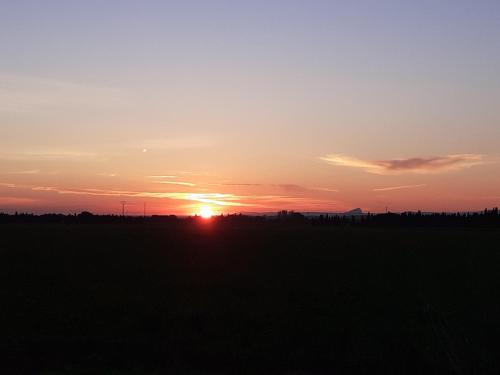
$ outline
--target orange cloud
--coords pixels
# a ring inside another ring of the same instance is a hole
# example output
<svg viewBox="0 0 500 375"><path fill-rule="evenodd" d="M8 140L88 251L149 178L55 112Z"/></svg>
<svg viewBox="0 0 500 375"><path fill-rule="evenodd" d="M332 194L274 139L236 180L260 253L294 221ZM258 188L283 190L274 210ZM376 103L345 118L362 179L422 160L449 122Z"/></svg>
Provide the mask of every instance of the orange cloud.
<svg viewBox="0 0 500 375"><path fill-rule="evenodd" d="M416 185L406 185L389 187L381 188L377 188L373 189L373 191L378 192L390 191L406 189L410 189L422 187L427 186L424 184L420 184Z"/></svg>
<svg viewBox="0 0 500 375"><path fill-rule="evenodd" d="M15 184L9 183L0 183L0 187L12 188L16 188L17 186Z"/></svg>
<svg viewBox="0 0 500 375"><path fill-rule="evenodd" d="M46 186L35 186L30 188L34 191L51 192L61 194L99 196L131 197L142 198L165 198L177 200L184 200L203 203L208 203L221 206L234 206L238 207L253 206L253 204L244 203L239 200L244 197L231 194L213 193L195 193L173 192L158 192L136 191L116 190L94 189L89 188L81 189L69 189Z"/></svg>
<svg viewBox="0 0 500 375"><path fill-rule="evenodd" d="M336 154L333 154L320 158L328 163L333 165L350 167L362 169L367 172L377 174L427 173L436 173L469 167L483 163L482 155L476 154L457 154L425 158L415 157L415 158L401 159L369 161Z"/></svg>
<svg viewBox="0 0 500 375"><path fill-rule="evenodd" d="M18 171L12 171L7 174L23 175L27 175L38 174L40 173L40 170L20 170Z"/></svg>
<svg viewBox="0 0 500 375"><path fill-rule="evenodd" d="M153 181L160 184L178 185L183 186L187 186L191 187L196 186L196 184L188 182L174 181Z"/></svg>
<svg viewBox="0 0 500 375"><path fill-rule="evenodd" d="M39 200L29 198L17 197L8 197L0 196L0 204L9 206L10 205L29 204L37 202Z"/></svg>
<svg viewBox="0 0 500 375"><path fill-rule="evenodd" d="M102 160L102 157L95 153L89 152L84 152L64 150L41 150L37 151L15 152L0 152L0 160L19 161L34 161L55 161L64 160L68 161L97 160Z"/></svg>
<svg viewBox="0 0 500 375"><path fill-rule="evenodd" d="M302 207L319 208L330 207L339 203L331 200L326 200L309 197L301 197L286 195L239 195L227 193L205 193L171 192L138 191L122 190L116 190L85 188L63 188L52 186L34 186L22 185L17 188L26 189L37 192L54 193L64 195L98 196L107 197L153 198L160 199L168 199L198 203L210 204L215 206L226 207L248 207L272 209L279 207L285 207L289 205L299 205Z"/></svg>
<svg viewBox="0 0 500 375"><path fill-rule="evenodd" d="M250 183L215 183L213 184L209 184L207 185L224 186L236 186L241 187L239 186L248 187L246 186L255 187L273 187L281 189L288 191L297 192L308 192L313 191L334 192L338 192L340 190L326 187L308 187L300 185L294 184L272 184Z"/></svg>

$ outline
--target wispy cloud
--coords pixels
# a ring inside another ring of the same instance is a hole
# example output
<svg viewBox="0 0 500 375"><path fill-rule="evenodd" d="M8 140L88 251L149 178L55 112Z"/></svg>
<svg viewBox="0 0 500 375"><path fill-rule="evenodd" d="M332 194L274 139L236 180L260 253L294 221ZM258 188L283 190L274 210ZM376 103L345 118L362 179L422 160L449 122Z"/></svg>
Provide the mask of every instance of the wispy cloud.
<svg viewBox="0 0 500 375"><path fill-rule="evenodd" d="M425 158L417 157L404 159L382 160L369 161L337 154L333 154L321 157L321 160L333 165L350 167L363 169L367 172L377 174L425 173L437 173L447 171L461 169L484 163L482 155L476 154L457 154Z"/></svg>
<svg viewBox="0 0 500 375"><path fill-rule="evenodd" d="M187 186L192 187L197 185L195 184L190 182L174 181L153 181L160 184L178 185L183 186Z"/></svg>
<svg viewBox="0 0 500 375"><path fill-rule="evenodd" d="M262 186L262 184L254 183L219 183L217 184L211 184L209 185L226 186Z"/></svg>
<svg viewBox="0 0 500 375"><path fill-rule="evenodd" d="M240 207L249 206L253 206L253 204L247 203L241 201L242 197L237 195L218 193L197 193L175 192L159 192L139 191L117 190L95 189L88 188L82 189L60 188L52 186L36 186L29 188L34 191L47 192L51 192L61 194L94 196L103 196L124 197L170 199L183 200L217 205L222 206L235 206Z"/></svg>
<svg viewBox="0 0 500 375"><path fill-rule="evenodd" d="M19 170L17 171L11 171L7 173L9 174L24 175L28 175L39 174L40 172L40 170Z"/></svg>
<svg viewBox="0 0 500 375"><path fill-rule="evenodd" d="M287 191L298 192L309 192L314 191L331 192L335 192L335 193L339 191L338 189L335 189L323 187L310 187L294 184L279 184L275 185L269 185L278 187Z"/></svg>
<svg viewBox="0 0 500 375"><path fill-rule="evenodd" d="M251 183L213 183L207 185L224 186L238 186L247 187L245 186L252 187L271 187L282 189L287 191L302 192L314 191L333 192L339 192L339 190L331 188L323 187L310 187L294 184L273 184Z"/></svg>
<svg viewBox="0 0 500 375"><path fill-rule="evenodd" d="M16 185L12 183L0 183L0 187L15 188L16 188Z"/></svg>
<svg viewBox="0 0 500 375"><path fill-rule="evenodd" d="M40 110L58 108L79 108L86 107L97 108L115 106L123 102L124 91L115 88L101 87L39 77L8 74L4 74L0 73L0 112L13 112L18 113L29 112L35 110Z"/></svg>
<svg viewBox="0 0 500 375"><path fill-rule="evenodd" d="M215 142L213 137L201 136L196 137L182 137L160 138L149 139L143 140L140 144L140 148L147 151L154 150L178 150L193 149L204 148L213 146ZM138 147L135 144L131 147Z"/></svg>
<svg viewBox="0 0 500 375"><path fill-rule="evenodd" d="M10 205L27 204L34 203L38 201L38 200L30 198L16 197L8 197L0 196L0 204L8 206Z"/></svg>
<svg viewBox="0 0 500 375"><path fill-rule="evenodd" d="M65 150L40 150L38 151L16 152L4 152L0 153L0 160L6 160L19 161L26 160L30 161L32 160L41 161L66 160L79 161L98 158L99 156L98 154L90 152L69 151Z"/></svg>
<svg viewBox="0 0 500 375"><path fill-rule="evenodd" d="M39 192L54 193L65 195L100 196L107 197L154 198L159 199L169 199L209 204L224 207L245 207L264 208L281 207L292 204L305 205L309 207L321 207L325 205L330 205L338 203L331 200L324 200L307 197L300 197L285 195L240 195L225 193L204 193L170 192L138 191L97 189L87 188L83 189L61 188L53 186L34 186L30 187L25 185L16 187L20 188L24 188Z"/></svg>
<svg viewBox="0 0 500 375"><path fill-rule="evenodd" d="M418 188L426 186L425 184L420 184L416 185L407 185L395 186L391 187L377 188L373 189L373 191L378 192L392 191L396 190L411 189Z"/></svg>
<svg viewBox="0 0 500 375"><path fill-rule="evenodd" d="M167 181L171 179L175 179L178 177L175 175L154 175L152 176L148 176L148 178L155 179L159 179L152 182L154 182L154 183L171 185L184 186L192 187L196 186L196 184L191 182L181 181Z"/></svg>
<svg viewBox="0 0 500 375"><path fill-rule="evenodd" d="M341 190L337 189L322 187L316 187L311 189L318 191L331 192L333 192L337 193Z"/></svg>

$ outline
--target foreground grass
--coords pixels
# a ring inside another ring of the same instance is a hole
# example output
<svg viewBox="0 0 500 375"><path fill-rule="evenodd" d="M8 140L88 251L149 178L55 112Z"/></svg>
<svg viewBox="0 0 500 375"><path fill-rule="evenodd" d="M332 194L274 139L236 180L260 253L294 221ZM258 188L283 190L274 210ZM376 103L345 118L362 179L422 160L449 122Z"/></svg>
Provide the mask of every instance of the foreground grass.
<svg viewBox="0 0 500 375"><path fill-rule="evenodd" d="M181 223L166 224L51 225L35 224L10 224L1 226L0 274L1 328L0 349L3 354L5 373L85 374L228 373L372 373L377 370L387 373L499 373L500 309L500 230L425 229L313 227L305 224L250 223Z"/></svg>

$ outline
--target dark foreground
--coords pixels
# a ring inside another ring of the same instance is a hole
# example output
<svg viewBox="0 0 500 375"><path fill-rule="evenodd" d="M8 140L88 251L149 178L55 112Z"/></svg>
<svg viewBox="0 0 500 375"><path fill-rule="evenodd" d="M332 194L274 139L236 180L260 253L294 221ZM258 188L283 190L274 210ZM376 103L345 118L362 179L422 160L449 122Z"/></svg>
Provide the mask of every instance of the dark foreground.
<svg viewBox="0 0 500 375"><path fill-rule="evenodd" d="M0 333L1 373L10 374L198 374L211 373L234 374L412 373L419 374L500 374L500 229L323 227L300 223L218 223L213 222L185 222L136 224L0 224Z"/></svg>

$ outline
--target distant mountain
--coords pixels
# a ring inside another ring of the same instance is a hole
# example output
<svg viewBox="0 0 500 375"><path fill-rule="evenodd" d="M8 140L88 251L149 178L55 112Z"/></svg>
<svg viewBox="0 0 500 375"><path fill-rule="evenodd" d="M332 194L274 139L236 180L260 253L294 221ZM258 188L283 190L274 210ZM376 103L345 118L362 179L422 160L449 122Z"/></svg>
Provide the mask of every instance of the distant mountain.
<svg viewBox="0 0 500 375"><path fill-rule="evenodd" d="M363 215L363 213L361 209L359 208L355 208L355 209L345 212L341 215L346 216L356 216Z"/></svg>

